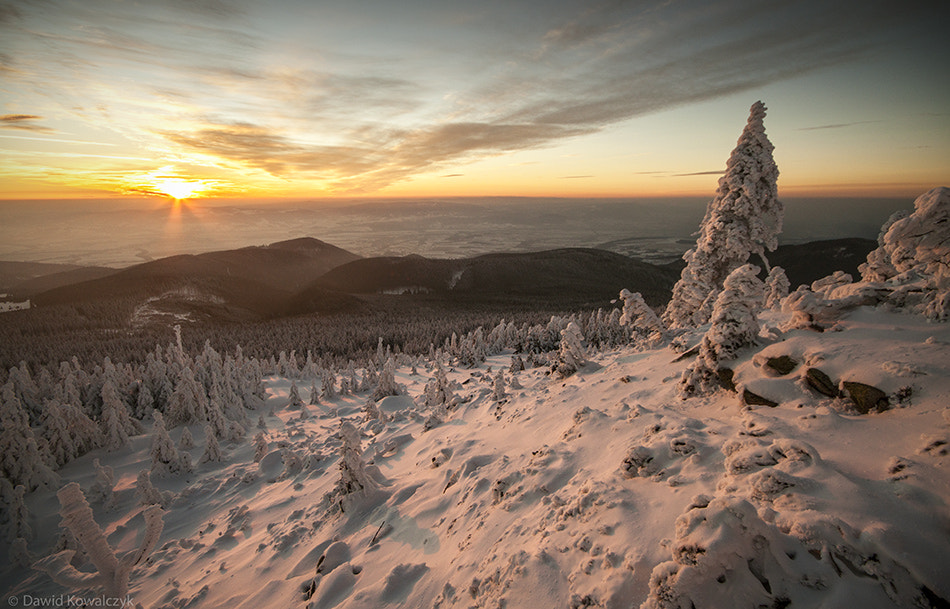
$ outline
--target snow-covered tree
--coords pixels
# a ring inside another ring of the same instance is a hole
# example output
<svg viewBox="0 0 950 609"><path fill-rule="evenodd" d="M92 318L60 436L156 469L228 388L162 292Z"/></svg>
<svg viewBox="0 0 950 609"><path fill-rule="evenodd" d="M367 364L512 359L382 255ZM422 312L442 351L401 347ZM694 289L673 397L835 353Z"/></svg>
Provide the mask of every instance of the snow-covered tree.
<svg viewBox="0 0 950 609"><path fill-rule="evenodd" d="M151 472L161 476L190 472L190 459L186 464L185 453L179 453L174 444L165 426L164 418L160 412L154 410L153 415L154 421L152 431L152 438L150 451L151 465Z"/></svg>
<svg viewBox="0 0 950 609"><path fill-rule="evenodd" d="M506 395L505 388L506 390L506 385L503 370L500 368L494 375L492 380L493 390L493 399L496 401L500 401L504 399Z"/></svg>
<svg viewBox="0 0 950 609"><path fill-rule="evenodd" d="M146 558L158 542L163 528L163 509L157 505L151 505L144 510L145 531L139 548L119 557L109 545L105 535L93 517L93 513L79 485L74 482L63 487L57 494L61 505L62 527L70 530L85 552L89 560L96 569L95 573L78 570L71 562L76 554L75 550L64 550L38 561L33 568L44 571L57 583L68 588L79 590L100 588L105 598L117 599L126 596L132 569Z"/></svg>
<svg viewBox="0 0 950 609"><path fill-rule="evenodd" d="M172 427L205 421L207 416L208 400L204 389L196 380L192 371L189 367L184 367L181 372L174 390L169 399L165 413L168 419L168 424Z"/></svg>
<svg viewBox="0 0 950 609"><path fill-rule="evenodd" d="M749 119L727 163L725 174L720 179L715 198L709 203L699 231L696 246L683 254L686 263L662 318L671 328L694 327L707 322L711 315L712 306L725 278L736 268L746 263L751 255L757 255L768 269L765 252L777 248L777 238L782 226L783 206L777 199L777 184L778 170L772 155L774 148L765 133L763 121L767 109L761 101L751 107Z"/></svg>
<svg viewBox="0 0 950 609"><path fill-rule="evenodd" d="M703 336L697 358L691 367L685 370L680 382L680 394L685 397L704 393L718 385L718 371L722 361L734 359L742 348L754 344L759 331L757 314L761 307L764 285L757 277L759 269L750 263L736 269L726 278L723 289L716 301L709 330Z"/></svg>
<svg viewBox="0 0 950 609"><path fill-rule="evenodd" d="M129 436L138 432L138 428L130 417L127 407L121 399L111 381L106 381L101 391L102 401L102 412L101 419L102 435L104 439L104 447L111 452L129 446L130 442Z"/></svg>
<svg viewBox="0 0 950 609"><path fill-rule="evenodd" d="M15 487L10 498L10 502L7 507L9 520L7 534L8 539L12 541L18 538L29 540L33 539L33 534L31 526L29 524L29 513L25 501L26 487L22 484Z"/></svg>
<svg viewBox="0 0 950 609"><path fill-rule="evenodd" d="M61 408L53 401L47 401L41 419L43 430L42 434L46 449L52 459L52 464L56 467L60 467L78 456L79 451L68 427Z"/></svg>
<svg viewBox="0 0 950 609"><path fill-rule="evenodd" d="M562 377L567 377L579 370L587 361L585 349L583 345L583 336L579 327L575 322L571 320L565 329L561 330L561 340L559 350L552 365L552 372Z"/></svg>
<svg viewBox="0 0 950 609"><path fill-rule="evenodd" d="M395 370L396 366L393 358L391 356L386 360L379 377L378 383L372 394L372 399L377 401L388 396L398 395L401 393L400 388L395 379Z"/></svg>
<svg viewBox="0 0 950 609"><path fill-rule="evenodd" d="M210 424L204 427L205 437L205 448L203 453L199 460L199 463L214 462L223 462L224 456L214 431Z"/></svg>
<svg viewBox="0 0 950 609"><path fill-rule="evenodd" d="M322 399L331 400L336 396L336 376L333 371L328 369L324 371L322 379L321 397Z"/></svg>
<svg viewBox="0 0 950 609"><path fill-rule="evenodd" d="M253 440L255 451L254 461L259 463L268 452L268 443L263 432L260 432L255 435Z"/></svg>
<svg viewBox="0 0 950 609"><path fill-rule="evenodd" d="M165 496L155 487L150 478L150 473L148 469L143 469L137 474L136 489L136 495L141 505L159 505L164 508L168 502Z"/></svg>
<svg viewBox="0 0 950 609"><path fill-rule="evenodd" d="M49 454L41 450L29 422L29 418L21 406L11 384L7 382L0 393L0 474L16 485L23 484L30 491L40 485L57 483L58 477L46 463L54 461Z"/></svg>
<svg viewBox="0 0 950 609"><path fill-rule="evenodd" d="M103 441L102 434L99 426L78 407L70 403L64 403L61 407L62 418L71 438L76 451L76 457L102 445Z"/></svg>
<svg viewBox="0 0 950 609"><path fill-rule="evenodd" d="M444 367L437 360L433 375L427 383L424 390L424 398L423 402L426 407L432 408L439 405L443 405L447 408L454 406L458 400L449 381Z"/></svg>
<svg viewBox="0 0 950 609"><path fill-rule="evenodd" d="M780 307L782 302L789 295L790 283L788 277L782 267L777 266L771 268L765 282L765 295L764 304L765 308L770 309Z"/></svg>
<svg viewBox="0 0 950 609"><path fill-rule="evenodd" d="M114 492L114 486L116 481L114 470L110 465L103 466L98 459L93 459L93 466L96 472L96 477L89 490L89 499L94 502L100 503L110 509L114 508L116 504L116 500Z"/></svg>
<svg viewBox="0 0 950 609"><path fill-rule="evenodd" d="M134 416L141 420L150 413L156 407L154 398L147 384L141 381L137 383L136 399L134 411Z"/></svg>
<svg viewBox="0 0 950 609"><path fill-rule="evenodd" d="M886 282L886 287L892 291L888 298L892 304L910 308L936 321L950 320L950 187L939 187L924 193L915 200L913 212L909 214L903 211L895 213L885 224L878 239L879 247L868 255L867 261L858 268L866 282ZM908 298L915 291L919 296Z"/></svg>
<svg viewBox="0 0 950 609"><path fill-rule="evenodd" d="M373 487L373 482L367 472L362 457L360 433L356 427L346 420L341 420L339 434L342 441L340 450L341 454L339 465L341 475L337 485L337 490L339 494L344 496Z"/></svg>
<svg viewBox="0 0 950 609"><path fill-rule="evenodd" d="M289 394L287 409L292 410L299 410L304 407L304 403L300 397L296 382L292 381Z"/></svg>
<svg viewBox="0 0 950 609"><path fill-rule="evenodd" d="M646 303L639 292L631 292L626 289L622 289L618 297L624 302L619 324L630 329L630 336L637 346L652 347L662 342L666 332L664 324L652 309Z"/></svg>
<svg viewBox="0 0 950 609"><path fill-rule="evenodd" d="M178 444L178 448L181 450L189 450L193 449L195 445L193 435L190 430L189 427L185 426L182 431Z"/></svg>
<svg viewBox="0 0 950 609"><path fill-rule="evenodd" d="M950 187L939 187L924 193L915 200L913 212L909 214L902 210L895 213L883 226L878 241L880 246L868 255L866 262L858 268L866 281L885 281L908 271L941 279L945 282L950 280Z"/></svg>

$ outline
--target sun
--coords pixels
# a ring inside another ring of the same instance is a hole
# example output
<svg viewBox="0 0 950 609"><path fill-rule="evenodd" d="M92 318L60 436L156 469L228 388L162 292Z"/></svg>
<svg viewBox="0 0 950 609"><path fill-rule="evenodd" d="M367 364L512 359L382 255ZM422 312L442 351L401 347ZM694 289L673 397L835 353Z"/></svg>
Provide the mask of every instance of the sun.
<svg viewBox="0 0 950 609"><path fill-rule="evenodd" d="M178 170L172 165L168 165L159 169L148 172L133 175L124 183L124 192L144 194L150 196L167 197L177 201L205 197L218 190L220 185L217 180L204 178L196 178Z"/></svg>
<svg viewBox="0 0 950 609"><path fill-rule="evenodd" d="M159 192L167 195L177 200L193 198L202 194L208 190L208 185L201 181L184 179L185 178L163 178L155 181L153 185L154 189Z"/></svg>

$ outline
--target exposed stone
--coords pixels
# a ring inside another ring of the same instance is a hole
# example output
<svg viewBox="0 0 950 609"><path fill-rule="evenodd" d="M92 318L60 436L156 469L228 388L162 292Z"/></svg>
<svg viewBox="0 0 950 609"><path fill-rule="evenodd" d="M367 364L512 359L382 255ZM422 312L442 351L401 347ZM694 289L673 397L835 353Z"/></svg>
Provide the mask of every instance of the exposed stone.
<svg viewBox="0 0 950 609"><path fill-rule="evenodd" d="M728 367L718 368L717 372L719 381L722 387L734 393L738 391L737 390L734 380L734 371Z"/></svg>
<svg viewBox="0 0 950 609"><path fill-rule="evenodd" d="M752 406L756 405L761 406L765 406L773 408L778 406L778 403L767 398L754 393L744 388L742 395L742 400L744 404Z"/></svg>
<svg viewBox="0 0 950 609"><path fill-rule="evenodd" d="M852 402L860 414L867 414L873 409L878 412L882 412L889 409L890 406L887 394L875 387L858 382L844 381L841 384L843 389L847 396Z"/></svg>
<svg viewBox="0 0 950 609"><path fill-rule="evenodd" d="M798 366L798 362L789 356L785 355L776 357L768 358L765 365L769 372L782 376L789 374Z"/></svg>
<svg viewBox="0 0 950 609"><path fill-rule="evenodd" d="M804 378L807 385L816 392L829 397L838 397L840 394L836 384L832 380L829 376L819 369L815 368L809 368L805 371Z"/></svg>

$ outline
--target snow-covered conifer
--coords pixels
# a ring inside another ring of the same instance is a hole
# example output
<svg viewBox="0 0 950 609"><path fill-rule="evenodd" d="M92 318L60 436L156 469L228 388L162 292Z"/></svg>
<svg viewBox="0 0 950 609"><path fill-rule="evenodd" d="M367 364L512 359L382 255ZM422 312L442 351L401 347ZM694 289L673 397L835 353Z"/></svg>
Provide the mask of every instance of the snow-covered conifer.
<svg viewBox="0 0 950 609"><path fill-rule="evenodd" d="M184 367L181 372L174 390L169 399L165 413L168 419L168 424L172 427L206 421L208 402L205 391L196 380L192 371L189 367Z"/></svg>
<svg viewBox="0 0 950 609"><path fill-rule="evenodd" d="M78 484L74 482L63 487L58 493L61 506L62 526L69 529L85 551L96 572L81 571L71 564L76 550L64 550L38 561L33 568L45 571L57 584L74 589L101 588L104 597L114 599L126 597L131 570L148 556L159 540L163 526L164 511L157 505L150 506L144 510L145 531L139 548L123 556L121 561L109 545L105 535L94 519L92 511Z"/></svg>
<svg viewBox="0 0 950 609"><path fill-rule="evenodd" d="M698 234L696 245L683 256L687 264L674 288L672 297L662 317L671 328L692 327L705 323L711 316L712 304L726 277L736 268L744 264L751 255L757 255L768 268L765 252L774 250L782 227L783 205L777 200L777 184L778 170L772 155L774 148L765 133L763 121L767 110L762 102L757 102L751 107L749 119L727 163L725 174L720 178L716 196L709 204Z"/></svg>
<svg viewBox="0 0 950 609"><path fill-rule="evenodd" d="M401 393L400 388L395 379L395 360L390 356L385 363L379 377L378 383L372 394L372 399L377 401L387 396L398 395Z"/></svg>
<svg viewBox="0 0 950 609"><path fill-rule="evenodd" d="M64 423L70 434L73 444L76 449L76 457L89 451L102 445L103 441L102 434L99 426L78 407L70 403L63 403L60 409Z"/></svg>
<svg viewBox="0 0 950 609"><path fill-rule="evenodd" d="M19 537L14 539L10 547L8 558L10 564L23 568L27 568L31 566L35 560L28 548L28 542L25 538Z"/></svg>
<svg viewBox="0 0 950 609"><path fill-rule="evenodd" d="M341 419L339 434L342 441L341 448L341 456L339 464L341 475L337 485L337 491L343 496L373 487L373 482L366 471L362 456L361 440L359 430L349 422Z"/></svg>
<svg viewBox="0 0 950 609"><path fill-rule="evenodd" d="M630 329L630 336L637 346L648 347L653 347L662 341L666 332L666 328L660 319L644 300L639 292L631 292L626 289L622 289L619 296L623 303L623 310L619 321L620 325Z"/></svg>
<svg viewBox="0 0 950 609"><path fill-rule="evenodd" d="M116 500L114 492L115 478L114 470L110 465L103 466L98 459L93 459L93 466L96 472L96 476L94 481L89 490L89 499L94 502L100 503L110 509L115 508Z"/></svg>
<svg viewBox="0 0 950 609"><path fill-rule="evenodd" d="M316 405L320 404L319 392L316 385L316 380L314 379L311 384L310 390L309 403L312 405Z"/></svg>
<svg viewBox="0 0 950 609"><path fill-rule="evenodd" d="M195 445L193 436L189 428L190 427L185 426L182 431L178 444L178 450L189 450L193 449Z"/></svg>
<svg viewBox="0 0 950 609"><path fill-rule="evenodd" d="M183 466L183 457L176 448L165 426L164 418L159 411L153 411L153 420L152 437L150 452L151 464L151 472L161 476L178 474L187 471Z"/></svg>
<svg viewBox="0 0 950 609"><path fill-rule="evenodd" d="M268 452L268 443L263 432L260 432L255 435L253 440L255 451L254 461L259 463Z"/></svg>
<svg viewBox="0 0 950 609"><path fill-rule="evenodd" d="M103 402L101 420L102 435L104 439L104 447L110 451L115 451L129 446L130 442L129 435L131 429L133 434L137 428L132 422L126 406L120 399L111 381L107 381L102 388L102 396Z"/></svg>
<svg viewBox="0 0 950 609"><path fill-rule="evenodd" d="M858 268L866 281L884 281L912 270L922 276L940 278L945 282L950 275L950 187L937 187L921 195L915 200L913 213L908 214L903 211L896 212L884 225L878 240L880 246L868 255L867 262Z"/></svg>
<svg viewBox="0 0 950 609"><path fill-rule="evenodd" d="M493 388L493 399L496 401L500 401L504 399L506 395L505 391L506 385L503 370L500 368L494 375L492 380Z"/></svg>
<svg viewBox="0 0 950 609"><path fill-rule="evenodd" d="M336 395L336 376L332 370L327 369L324 372L322 379L321 399L332 400Z"/></svg>
<svg viewBox="0 0 950 609"><path fill-rule="evenodd" d="M789 295L790 284L789 280L783 268L778 266L771 268L765 282L765 295L764 304L765 308L770 309L780 307L782 302Z"/></svg>
<svg viewBox="0 0 950 609"><path fill-rule="evenodd" d="M735 358L741 348L754 344L759 331L757 314L761 306L765 285L757 278L758 268L749 263L734 270L726 279L723 290L717 298L713 312L710 328L703 337L696 361L684 373L680 383L680 394L684 397L705 393L716 386L720 362Z"/></svg>
<svg viewBox="0 0 950 609"><path fill-rule="evenodd" d="M155 487L150 478L150 473L148 469L143 469L138 473L136 483L136 495L141 505L159 505L165 508L167 501L160 491Z"/></svg>
<svg viewBox="0 0 950 609"><path fill-rule="evenodd" d="M54 462L51 456L40 448L35 437L27 415L22 408L11 384L7 382L0 393L0 475L6 477L14 484L22 484L30 491L40 485L56 483L58 477L47 464Z"/></svg>
<svg viewBox="0 0 950 609"><path fill-rule="evenodd" d="M29 513L25 501L26 487L21 484L15 487L10 498L10 503L7 507L9 520L7 534L8 539L12 541L18 538L29 540L33 539L33 534L31 526L29 524Z"/></svg>
<svg viewBox="0 0 950 609"><path fill-rule="evenodd" d="M561 341L559 349L552 366L552 371L562 377L571 376L587 362L585 349L583 345L583 336L576 322L570 321L565 329L561 330Z"/></svg>
<svg viewBox="0 0 950 609"><path fill-rule="evenodd" d="M146 383L140 381L137 384L136 399L134 411L134 416L140 420L146 417L156 407L154 398Z"/></svg>
<svg viewBox="0 0 950 609"><path fill-rule="evenodd" d="M79 452L65 420L61 408L53 401L47 401L41 418L43 429L42 433L46 448L53 461L54 467L60 467L78 456Z"/></svg>
<svg viewBox="0 0 950 609"><path fill-rule="evenodd" d="M198 463L215 462L223 462L224 456L217 439L215 432L211 426L207 425L204 429L205 434L205 449Z"/></svg>
<svg viewBox="0 0 950 609"><path fill-rule="evenodd" d="M296 382L292 381L290 388L287 409L292 410L299 410L305 405L300 397Z"/></svg>

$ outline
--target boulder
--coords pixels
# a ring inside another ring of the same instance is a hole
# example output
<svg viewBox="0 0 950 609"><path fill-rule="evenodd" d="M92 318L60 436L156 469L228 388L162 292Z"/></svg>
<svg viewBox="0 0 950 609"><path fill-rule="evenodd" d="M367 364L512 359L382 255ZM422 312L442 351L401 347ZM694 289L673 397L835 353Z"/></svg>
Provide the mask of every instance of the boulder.
<svg viewBox="0 0 950 609"><path fill-rule="evenodd" d="M860 414L868 414L872 409L878 412L882 412L889 409L890 405L887 394L878 388L858 382L844 381L841 384L844 394L850 399Z"/></svg>
<svg viewBox="0 0 950 609"><path fill-rule="evenodd" d="M804 377L805 383L816 392L829 397L838 397L840 393L836 385L829 376L819 369L815 368L808 368L805 372Z"/></svg>
<svg viewBox="0 0 950 609"><path fill-rule="evenodd" d="M768 358L765 363L766 373L782 376L789 374L798 366L798 362L789 356L785 355Z"/></svg>
<svg viewBox="0 0 950 609"><path fill-rule="evenodd" d="M738 391L737 390L734 380L734 372L731 368L723 367L717 370L718 379L722 387L734 393Z"/></svg>
<svg viewBox="0 0 950 609"><path fill-rule="evenodd" d="M742 400L744 404L752 406L754 405L765 406L773 408L778 406L778 403L767 398L759 395L747 389L744 389L742 395Z"/></svg>

